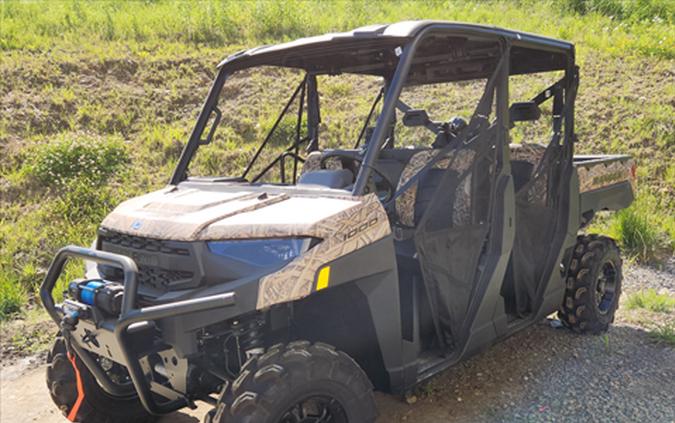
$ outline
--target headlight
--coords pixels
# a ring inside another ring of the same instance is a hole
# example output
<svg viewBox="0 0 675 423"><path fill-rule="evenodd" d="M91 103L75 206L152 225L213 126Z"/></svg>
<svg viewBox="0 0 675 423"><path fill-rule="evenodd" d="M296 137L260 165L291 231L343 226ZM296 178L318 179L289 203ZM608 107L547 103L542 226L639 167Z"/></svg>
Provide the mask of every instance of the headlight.
<svg viewBox="0 0 675 423"><path fill-rule="evenodd" d="M93 261L89 260L84 260L85 272L85 278L90 279L96 279L101 277L101 276L98 270L97 263ZM90 248L93 250L97 249L98 240L99 239L95 238Z"/></svg>
<svg viewBox="0 0 675 423"><path fill-rule="evenodd" d="M313 246L314 238L287 238L283 239L267 239L215 241L207 243L209 250L214 254L261 267L275 267L283 265L289 262L303 253Z"/></svg>

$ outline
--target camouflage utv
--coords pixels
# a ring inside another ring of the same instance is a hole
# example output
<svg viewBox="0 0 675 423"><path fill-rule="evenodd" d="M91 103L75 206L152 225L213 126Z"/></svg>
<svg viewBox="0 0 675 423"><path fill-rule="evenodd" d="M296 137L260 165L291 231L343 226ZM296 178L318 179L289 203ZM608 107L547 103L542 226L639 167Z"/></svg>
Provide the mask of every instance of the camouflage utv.
<svg viewBox="0 0 675 423"><path fill-rule="evenodd" d="M138 423L204 401L213 405L206 422L372 422L377 415L372 389L402 394L469 356L557 311L562 323L579 333L605 332L614 317L621 289L622 263L615 241L598 235L578 235L598 211L623 209L633 201L635 168L629 156L575 156L574 105L579 79L572 43L499 28L457 23L421 21L367 27L242 51L223 61L167 188L123 202L101 222L94 248L66 247L58 252L41 287L41 300L60 330L49 358L47 384L54 402L72 422ZM248 89L241 76L260 67L299 71L303 75L271 128L239 176L197 176L199 153L218 143L218 130L228 126L228 95ZM320 113L325 78L368 78L377 82L369 115L351 121L354 136L339 147L321 142L331 123ZM466 117L436 116L433 108L407 104L403 90L445 84L465 86L475 80L477 100ZM55 304L52 292L68 258L82 258L89 264L86 278L67 283L63 303ZM510 102L509 86L520 74L553 79L525 101ZM547 137L510 143L519 127L530 123L546 128Z"/></svg>

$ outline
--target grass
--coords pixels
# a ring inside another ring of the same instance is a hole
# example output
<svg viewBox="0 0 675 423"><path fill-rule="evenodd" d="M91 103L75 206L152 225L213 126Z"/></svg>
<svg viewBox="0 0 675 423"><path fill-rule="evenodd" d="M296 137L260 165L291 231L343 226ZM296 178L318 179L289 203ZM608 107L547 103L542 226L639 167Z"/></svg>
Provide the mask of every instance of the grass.
<svg viewBox="0 0 675 423"><path fill-rule="evenodd" d="M670 345L675 345L675 296L667 293L659 293L653 289L649 289L632 293L626 298L623 301L626 311L622 319L645 328L649 336L657 342L663 342Z"/></svg>
<svg viewBox="0 0 675 423"><path fill-rule="evenodd" d="M641 262L647 262L652 261L657 257L672 251L675 246L675 216L672 211L672 205L662 206L660 201L655 195L643 190L631 206L605 218L599 218L590 230L604 233L617 240L621 246L624 254Z"/></svg>
<svg viewBox="0 0 675 423"><path fill-rule="evenodd" d="M231 44L276 42L313 34L350 29L364 25L411 19L436 19L478 22L516 28L571 40L594 49L605 50L620 56L632 54L672 58L673 33L670 28L675 12L675 7L670 0L580 0L548 1L520 0L516 2L498 1L425 1L402 0L389 2L331 1L308 2L300 0L289 0L284 2L223 0L195 3L172 1L122 2L98 1L93 8L85 2L72 0L55 2L31 2L3 1L0 12L3 24L0 36L0 48L8 50L42 50L65 44L91 46L113 41L153 44L172 42L194 45L221 46Z"/></svg>
<svg viewBox="0 0 675 423"><path fill-rule="evenodd" d="M363 2L359 1L283 2L213 0L196 3L168 1L123 2L66 0L55 2L0 1L0 184L0 319L21 313L27 301L31 301L55 251L66 244L90 245L102 218L121 200L162 187L167 181L188 136L219 61L242 48L373 23L423 18L445 19L498 25L575 41L582 79L577 105L578 153L627 153L638 160L640 194L632 208L601 220L592 228L618 238L625 250L643 262L663 254L672 254L675 243L675 161L674 125L675 77L672 71L675 60L674 2L666 0L462 1L429 1ZM192 171L214 174L236 173L246 163L298 77L288 72L267 70L234 75L228 83L222 124L213 143L202 150ZM321 77L322 132L325 145L334 147L354 139L377 88L376 81L360 78L333 79ZM451 90L437 89L412 96L444 118L470 113L477 86L466 84ZM532 77L523 77L513 88L513 101L530 98L534 84ZM81 266L73 263L64 279L81 276ZM246 101L254 101L251 110L239 108ZM284 121L284 133L291 134L293 127Z"/></svg>
<svg viewBox="0 0 675 423"><path fill-rule="evenodd" d="M675 346L675 324L671 322L670 323L660 324L655 325L649 332L650 336L657 341L666 343L672 346Z"/></svg>
<svg viewBox="0 0 675 423"><path fill-rule="evenodd" d="M26 177L47 186L67 187L71 186L71 181L76 180L96 186L105 183L113 174L120 172L129 159L126 147L121 139L117 138L104 140L97 138L76 135L72 137L61 136L44 143L34 145L29 148L28 156L20 170Z"/></svg>
<svg viewBox="0 0 675 423"><path fill-rule="evenodd" d="M660 313L672 313L675 309L675 297L667 294L659 294L653 288L648 290L641 291L631 294L627 299L625 305L629 310L642 309Z"/></svg>
<svg viewBox="0 0 675 423"><path fill-rule="evenodd" d="M19 313L27 301L27 296L23 286L16 281L7 278L8 274L0 277L0 320L13 316Z"/></svg>

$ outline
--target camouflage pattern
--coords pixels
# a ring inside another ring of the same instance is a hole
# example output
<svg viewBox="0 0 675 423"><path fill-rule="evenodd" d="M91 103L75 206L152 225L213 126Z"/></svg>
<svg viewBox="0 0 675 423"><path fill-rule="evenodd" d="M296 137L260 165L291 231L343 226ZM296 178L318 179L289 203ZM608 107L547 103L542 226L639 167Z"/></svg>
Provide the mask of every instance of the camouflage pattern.
<svg viewBox="0 0 675 423"><path fill-rule="evenodd" d="M323 153L320 151L314 151L309 153L304 162L301 174L307 173L312 171L321 170L321 160ZM326 160L325 165L325 169L336 170L342 169L342 163L338 157L331 157Z"/></svg>
<svg viewBox="0 0 675 423"><path fill-rule="evenodd" d="M584 166L583 162L577 165L577 171L579 179L580 188L580 192L590 191L596 189L612 185L621 182L626 181L630 182L634 192L636 188L635 184L636 180L633 174L635 163L633 159L626 159L622 160L618 160L607 163L603 162L593 164L592 162Z"/></svg>
<svg viewBox="0 0 675 423"><path fill-rule="evenodd" d="M469 173L456 189L453 207L453 222L456 226L464 224L470 221L471 209L471 176ZM417 182L415 182L396 199L396 211L401 224L414 227L414 213L417 190ZM438 154L438 150L425 150L414 154L409 160L401 174L397 189L400 189L430 161ZM434 164L433 169L446 169L450 163L454 153L458 156L452 162L452 170L461 173L465 172L473 163L475 152L466 148L450 154Z"/></svg>
<svg viewBox="0 0 675 423"><path fill-rule="evenodd" d="M417 189L417 182L415 182L405 191L396 198L395 206L399 221L401 224L412 227L414 226L414 211ZM434 157L437 151L433 150L427 150L416 153L411 157L401 173L398 184L397 191L399 190L415 175ZM446 161L445 166L447 166L447 159L442 159L433 166L440 169L442 162Z"/></svg>
<svg viewBox="0 0 675 423"><path fill-rule="evenodd" d="M322 239L320 243L278 271L262 278L260 282L257 304L259 310L275 304L296 300L308 296L311 292L319 269L327 263L377 241L390 234L391 230L386 213L375 193L362 197L351 197L352 207L345 209L328 219L323 220L312 225L307 234Z"/></svg>
<svg viewBox="0 0 675 423"><path fill-rule="evenodd" d="M101 224L102 228L129 235L157 239L184 241L257 238L294 236L315 236L315 225L323 221L332 219L341 212L353 207L361 202L360 197L324 195L318 189L316 194L309 193L300 194L275 191L273 187L265 192L247 190L245 185L222 183L222 187L232 187L227 191L206 191L193 188L168 188L126 201L109 214Z"/></svg>
<svg viewBox="0 0 675 423"><path fill-rule="evenodd" d="M245 185L223 184L223 188L231 185L231 191L207 191L190 188L171 187L126 201L116 208L102 223L103 228L126 234L150 238L188 241L205 240L251 239L287 237L314 237L322 240L319 244L291 262L284 268L261 279L258 300L258 309L279 303L296 300L310 294L318 269L329 262L389 235L391 231L387 215L381 203L375 194L357 197L353 196L321 195L319 189L316 194L275 192L271 187L269 192L249 191Z"/></svg>
<svg viewBox="0 0 675 423"><path fill-rule="evenodd" d="M510 150L511 160L525 161L533 165L533 172L536 171L544 155L547 148L545 145L524 143L525 144L510 144ZM524 186L527 190L526 194L527 198L527 202L532 203L545 204L548 191L548 168L542 167L540 175L533 175L534 181Z"/></svg>
<svg viewBox="0 0 675 423"><path fill-rule="evenodd" d="M261 198L261 193L246 190L225 192L204 191L191 188L181 189L171 187L128 200L121 204L103 220L101 227L129 235L168 240L189 241L204 239L204 231L212 224L218 221L230 218L238 214L248 213L261 208L271 206L288 199L288 195L270 193Z"/></svg>
<svg viewBox="0 0 675 423"><path fill-rule="evenodd" d="M453 213L452 218L454 227L471 224L471 198L472 176L469 172L458 185L455 192L455 200L453 204ZM452 165L453 170L460 174L466 172L474 163L475 151L467 149L462 149L457 152L458 157Z"/></svg>
<svg viewBox="0 0 675 423"><path fill-rule="evenodd" d="M629 159L608 162L591 163L585 164L582 162L576 164L580 186L580 192L588 191L600 188L624 181L629 181L635 191L635 179L632 172L635 164L634 160ZM541 144L510 144L511 160L519 160L526 161L533 164L536 169L543 157L547 147ZM545 202L547 191L547 169L543 168L541 175L535 175L536 181L530 185L527 195L530 202Z"/></svg>
<svg viewBox="0 0 675 423"><path fill-rule="evenodd" d="M509 146L510 148L511 160L515 160L524 161L531 163L536 166L541 160L544 154L547 147L544 145L536 143L525 143L521 144L510 144Z"/></svg>

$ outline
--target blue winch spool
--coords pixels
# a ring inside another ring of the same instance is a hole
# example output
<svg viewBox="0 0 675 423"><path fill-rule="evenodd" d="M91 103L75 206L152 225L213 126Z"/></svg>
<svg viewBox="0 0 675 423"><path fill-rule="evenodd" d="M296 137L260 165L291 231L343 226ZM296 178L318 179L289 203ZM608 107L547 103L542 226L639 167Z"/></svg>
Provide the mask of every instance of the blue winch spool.
<svg viewBox="0 0 675 423"><path fill-rule="evenodd" d="M96 291L101 288L106 284L101 281L90 281L85 284L81 284L78 286L79 290L79 300L88 305L95 306L95 301Z"/></svg>
<svg viewBox="0 0 675 423"><path fill-rule="evenodd" d="M124 293L124 285L119 283L97 279L95 280L76 280L71 282L69 286L68 292L71 298L85 305L92 307L101 312L111 315L116 316L120 314L122 301Z"/></svg>

